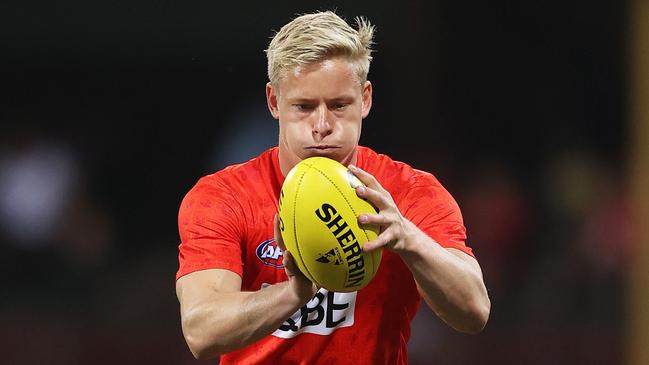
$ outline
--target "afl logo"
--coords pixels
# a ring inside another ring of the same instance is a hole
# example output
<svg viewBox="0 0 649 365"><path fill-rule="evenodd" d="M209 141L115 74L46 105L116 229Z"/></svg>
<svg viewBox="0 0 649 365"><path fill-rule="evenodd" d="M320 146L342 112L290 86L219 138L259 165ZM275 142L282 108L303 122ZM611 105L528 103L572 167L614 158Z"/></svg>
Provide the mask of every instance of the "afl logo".
<svg viewBox="0 0 649 365"><path fill-rule="evenodd" d="M260 243L256 250L256 254L259 259L266 265L271 266L277 268L284 268L283 259L283 254L281 248L277 244L274 239L270 239L264 241Z"/></svg>

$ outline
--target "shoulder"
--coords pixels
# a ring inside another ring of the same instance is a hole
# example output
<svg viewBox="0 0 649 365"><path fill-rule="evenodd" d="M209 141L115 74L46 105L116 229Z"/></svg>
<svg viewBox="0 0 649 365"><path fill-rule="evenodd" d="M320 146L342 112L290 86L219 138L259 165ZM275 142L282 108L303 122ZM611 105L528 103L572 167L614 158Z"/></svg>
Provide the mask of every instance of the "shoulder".
<svg viewBox="0 0 649 365"><path fill-rule="evenodd" d="M231 165L211 174L201 177L192 188L188 191L183 200L182 206L193 206L197 200L207 208L211 203L221 200L237 200L247 195L250 191L254 191L258 185L266 183L268 179L271 179L274 172L272 157L275 149L269 149L258 156L246 162L238 164Z"/></svg>
<svg viewBox="0 0 649 365"><path fill-rule="evenodd" d="M359 146L359 163L360 167L375 176L380 183L388 190L392 187L397 190L406 190L418 187L443 187L438 180L432 173L414 168L407 163L393 159L389 156L385 154L380 154L369 148Z"/></svg>
<svg viewBox="0 0 649 365"><path fill-rule="evenodd" d="M273 154L276 153L276 148L272 148L245 162L228 166L218 171L200 178L192 190L207 191L217 189L225 189L236 190L241 187L245 187L245 190L249 190L251 184L255 184L260 183L269 178L274 174Z"/></svg>

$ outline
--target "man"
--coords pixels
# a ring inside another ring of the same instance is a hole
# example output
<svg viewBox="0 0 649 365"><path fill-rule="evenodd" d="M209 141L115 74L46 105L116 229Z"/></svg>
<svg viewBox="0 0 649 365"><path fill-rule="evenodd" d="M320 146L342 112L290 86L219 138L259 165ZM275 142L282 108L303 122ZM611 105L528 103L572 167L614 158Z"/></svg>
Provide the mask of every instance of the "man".
<svg viewBox="0 0 649 365"><path fill-rule="evenodd" d="M282 28L272 40L267 51L269 82L266 86L267 103L272 116L279 121L279 145L245 163L228 167L201 179L183 200L179 214L180 246L177 294L180 302L183 333L191 351L199 360L221 356L221 364L407 364L406 346L410 333L410 324L422 298L442 320L461 332L478 333L484 326L490 313L490 304L478 263L465 243L465 230L457 203L433 176L358 145L362 121L369 113L372 103L372 84L366 79L369 67L373 28L367 21L359 18L357 31L331 11L300 16ZM363 247L367 251L384 247L381 265L374 279L366 288L354 293L333 293L316 287L297 269L289 253L283 249L276 218L278 196L285 176L300 160L312 156L326 156L345 164L367 186L357 188L357 194L378 207L379 214L358 216L360 224L380 226L381 234Z"/></svg>

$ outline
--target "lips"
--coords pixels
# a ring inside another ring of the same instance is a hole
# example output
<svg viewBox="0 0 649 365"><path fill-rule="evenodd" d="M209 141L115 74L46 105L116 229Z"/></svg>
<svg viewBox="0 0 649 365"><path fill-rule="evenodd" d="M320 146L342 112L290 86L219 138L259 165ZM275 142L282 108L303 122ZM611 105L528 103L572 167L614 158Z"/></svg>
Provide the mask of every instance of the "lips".
<svg viewBox="0 0 649 365"><path fill-rule="evenodd" d="M311 146L307 147L307 149L316 150L330 150L339 148L338 146L330 145L317 145L315 146Z"/></svg>
<svg viewBox="0 0 649 365"><path fill-rule="evenodd" d="M328 155L333 153L339 149L341 148L339 146L329 145L319 145L315 146L311 146L304 148L309 151L310 154L315 155Z"/></svg>

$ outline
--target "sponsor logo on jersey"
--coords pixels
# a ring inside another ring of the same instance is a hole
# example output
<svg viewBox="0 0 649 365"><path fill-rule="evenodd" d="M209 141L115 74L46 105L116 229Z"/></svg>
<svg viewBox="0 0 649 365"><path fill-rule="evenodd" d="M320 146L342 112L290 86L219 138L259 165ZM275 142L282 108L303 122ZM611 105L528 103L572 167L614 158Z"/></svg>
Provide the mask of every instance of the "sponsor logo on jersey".
<svg viewBox="0 0 649 365"><path fill-rule="evenodd" d="M270 239L264 241L259 244L256 250L256 254L259 259L266 265L271 266L275 268L284 268L283 259L283 252L274 239Z"/></svg>
<svg viewBox="0 0 649 365"><path fill-rule="evenodd" d="M354 324L354 315L357 292L344 293L332 292L325 289L321 288L310 301L296 312L281 325L272 335L281 338L292 338L302 333L308 333L322 335L329 335L339 328L349 327ZM262 285L263 288L268 285Z"/></svg>

